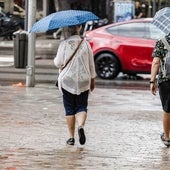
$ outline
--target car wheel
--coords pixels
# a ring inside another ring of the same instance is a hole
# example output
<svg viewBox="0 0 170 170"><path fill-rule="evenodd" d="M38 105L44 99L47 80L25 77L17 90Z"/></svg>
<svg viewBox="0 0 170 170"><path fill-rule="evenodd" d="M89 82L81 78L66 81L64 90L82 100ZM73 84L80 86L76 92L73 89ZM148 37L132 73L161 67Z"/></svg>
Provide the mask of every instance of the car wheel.
<svg viewBox="0 0 170 170"><path fill-rule="evenodd" d="M114 79L119 74L120 70L120 66L119 62L115 56L109 53L103 53L99 55L95 60L95 62L96 72L99 77L103 79Z"/></svg>

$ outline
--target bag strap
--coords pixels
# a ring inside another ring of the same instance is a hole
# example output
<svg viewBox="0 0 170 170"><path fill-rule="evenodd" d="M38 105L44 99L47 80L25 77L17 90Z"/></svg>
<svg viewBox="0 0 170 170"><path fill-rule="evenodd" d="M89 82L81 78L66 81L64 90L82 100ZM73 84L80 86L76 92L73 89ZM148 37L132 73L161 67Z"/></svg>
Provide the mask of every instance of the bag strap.
<svg viewBox="0 0 170 170"><path fill-rule="evenodd" d="M76 53L80 46L83 40L84 39L82 39L73 53L69 59L66 63L61 69L62 70L65 68L72 59Z"/></svg>
<svg viewBox="0 0 170 170"><path fill-rule="evenodd" d="M168 51L170 51L170 46L168 42L165 37L162 39L161 39Z"/></svg>

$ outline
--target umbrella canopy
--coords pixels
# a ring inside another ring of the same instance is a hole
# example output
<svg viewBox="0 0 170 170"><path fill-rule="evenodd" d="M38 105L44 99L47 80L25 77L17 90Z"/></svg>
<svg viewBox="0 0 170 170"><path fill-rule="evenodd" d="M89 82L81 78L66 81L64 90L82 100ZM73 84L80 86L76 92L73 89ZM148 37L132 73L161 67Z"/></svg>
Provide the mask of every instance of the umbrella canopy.
<svg viewBox="0 0 170 170"><path fill-rule="evenodd" d="M157 12L156 13L154 17L153 18L152 24L154 24L156 26L166 34L169 34L170 32L170 7L166 7L162 9Z"/></svg>
<svg viewBox="0 0 170 170"><path fill-rule="evenodd" d="M89 11L73 10L64 10L66 11L61 11L53 13L43 18L35 23L31 29L30 32L43 32L54 29L59 28L70 26L83 24L84 23L88 21L97 20L99 19L96 15Z"/></svg>

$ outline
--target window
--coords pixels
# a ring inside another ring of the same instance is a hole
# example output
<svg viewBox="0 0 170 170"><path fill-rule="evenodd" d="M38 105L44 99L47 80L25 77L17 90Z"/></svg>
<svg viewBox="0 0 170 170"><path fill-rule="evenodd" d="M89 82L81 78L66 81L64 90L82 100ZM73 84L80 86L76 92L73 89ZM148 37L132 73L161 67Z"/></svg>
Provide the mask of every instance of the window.
<svg viewBox="0 0 170 170"><path fill-rule="evenodd" d="M116 34L117 35L125 36L129 37L144 38L146 37L146 32L145 23L127 23L129 24L125 24L114 26L109 28L108 27L106 31L114 35Z"/></svg>

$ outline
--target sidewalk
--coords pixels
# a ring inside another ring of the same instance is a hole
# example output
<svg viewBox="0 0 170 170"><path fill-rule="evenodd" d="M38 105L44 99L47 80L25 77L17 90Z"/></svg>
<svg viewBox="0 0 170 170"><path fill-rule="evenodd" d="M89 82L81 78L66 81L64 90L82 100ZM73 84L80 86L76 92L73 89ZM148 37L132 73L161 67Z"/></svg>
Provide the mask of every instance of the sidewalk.
<svg viewBox="0 0 170 170"><path fill-rule="evenodd" d="M35 57L38 58L51 59L55 57L58 47L60 40L56 39L52 39L54 38L47 36L43 35L41 36L37 36L35 42ZM0 40L0 56L4 56L13 55L14 57L14 40L8 41L10 40Z"/></svg>
<svg viewBox="0 0 170 170"><path fill-rule="evenodd" d="M52 84L38 84L33 88L6 86L1 86L0 91L1 108L0 121L1 126L0 131L0 170L97 170L95 169L104 170L169 170L170 164L170 150L163 145L160 140L159 133L162 132L161 113L161 108L158 95L155 97L151 95L149 91L143 90L136 90L110 89L96 88L94 92L90 95L89 102L89 106L87 123L85 129L87 140L86 144L82 147L78 142L78 137L76 131L76 142L75 146L71 147L66 146L65 142L68 137L67 127L66 127L61 95L57 89Z"/></svg>

